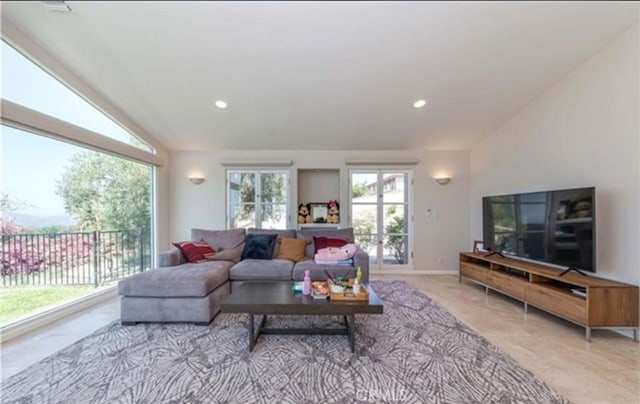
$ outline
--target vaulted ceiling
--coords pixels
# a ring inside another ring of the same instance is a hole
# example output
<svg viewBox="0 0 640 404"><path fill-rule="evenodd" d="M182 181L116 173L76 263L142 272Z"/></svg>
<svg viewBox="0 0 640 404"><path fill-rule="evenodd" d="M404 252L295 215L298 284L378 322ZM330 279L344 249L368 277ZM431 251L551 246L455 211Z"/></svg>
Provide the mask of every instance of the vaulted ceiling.
<svg viewBox="0 0 640 404"><path fill-rule="evenodd" d="M638 3L474 3L398 2L394 3L194 2L69 2L72 13L49 12L40 2L2 2L2 17L33 39L172 150L241 149L383 150L394 149L464 150L501 125L534 98L584 62L614 37L638 22ZM420 98L428 101L423 109L414 109L413 103ZM226 110L214 107L216 99L228 102Z"/></svg>

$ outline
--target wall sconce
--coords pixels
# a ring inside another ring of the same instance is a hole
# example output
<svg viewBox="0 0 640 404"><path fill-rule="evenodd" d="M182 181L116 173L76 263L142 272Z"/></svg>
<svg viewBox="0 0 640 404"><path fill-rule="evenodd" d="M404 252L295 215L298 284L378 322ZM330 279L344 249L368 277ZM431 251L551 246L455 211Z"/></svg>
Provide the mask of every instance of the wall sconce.
<svg viewBox="0 0 640 404"><path fill-rule="evenodd" d="M190 176L189 181L196 185L198 185L202 184L205 180L205 178L201 177L191 177Z"/></svg>
<svg viewBox="0 0 640 404"><path fill-rule="evenodd" d="M443 185L444 185L448 184L451 180L451 178L449 177L437 177L439 178L435 178L435 180L438 184Z"/></svg>

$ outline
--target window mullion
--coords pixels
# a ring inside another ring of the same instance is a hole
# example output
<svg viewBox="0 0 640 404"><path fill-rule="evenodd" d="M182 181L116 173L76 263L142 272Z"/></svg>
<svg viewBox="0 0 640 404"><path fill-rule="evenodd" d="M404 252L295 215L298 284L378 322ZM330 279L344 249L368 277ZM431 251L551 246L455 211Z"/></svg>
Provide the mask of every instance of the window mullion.
<svg viewBox="0 0 640 404"><path fill-rule="evenodd" d="M254 224L256 228L262 228L262 194L261 196L262 188L262 179L263 171L256 171L254 177L256 182L255 187L255 195L254 199L255 207L255 222Z"/></svg>

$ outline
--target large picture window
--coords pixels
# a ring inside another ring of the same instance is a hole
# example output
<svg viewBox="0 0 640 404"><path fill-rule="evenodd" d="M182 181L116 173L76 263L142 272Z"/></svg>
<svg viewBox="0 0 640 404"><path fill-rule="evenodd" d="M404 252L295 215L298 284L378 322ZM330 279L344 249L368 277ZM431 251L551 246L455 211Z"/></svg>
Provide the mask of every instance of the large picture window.
<svg viewBox="0 0 640 404"><path fill-rule="evenodd" d="M0 298L0 327L28 317L113 285L120 279L153 267L154 246L154 168L163 162L147 144L5 42L0 40L2 56L2 102L0 136Z"/></svg>
<svg viewBox="0 0 640 404"><path fill-rule="evenodd" d="M0 41L0 48L2 59L2 98L69 123L76 125L102 135L149 152L154 152L152 148L114 121L69 88L3 41Z"/></svg>
<svg viewBox="0 0 640 404"><path fill-rule="evenodd" d="M247 170L228 170L227 175L227 228L248 228L253 227L271 229L284 229L288 227L289 195L289 173L285 171Z"/></svg>

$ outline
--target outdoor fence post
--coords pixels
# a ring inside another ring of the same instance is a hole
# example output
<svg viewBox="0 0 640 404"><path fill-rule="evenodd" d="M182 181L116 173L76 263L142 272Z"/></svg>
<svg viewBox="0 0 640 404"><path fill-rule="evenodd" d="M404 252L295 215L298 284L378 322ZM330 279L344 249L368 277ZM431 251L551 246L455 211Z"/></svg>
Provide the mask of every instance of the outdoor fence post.
<svg viewBox="0 0 640 404"><path fill-rule="evenodd" d="M139 245L140 249L140 272L144 272L144 229L143 227L140 231Z"/></svg>
<svg viewBox="0 0 640 404"><path fill-rule="evenodd" d="M94 287L97 288L99 283L99 276L98 253L98 231L94 231L93 234L93 263L94 283Z"/></svg>
<svg viewBox="0 0 640 404"><path fill-rule="evenodd" d="M10 259L9 256L10 252L8 247L6 253L5 252L6 242L8 242L9 238L10 237L3 235L1 236L2 240L2 271L3 286L7 286L6 285L7 276L11 274L11 272L9 266ZM6 237L6 241L5 240Z"/></svg>

